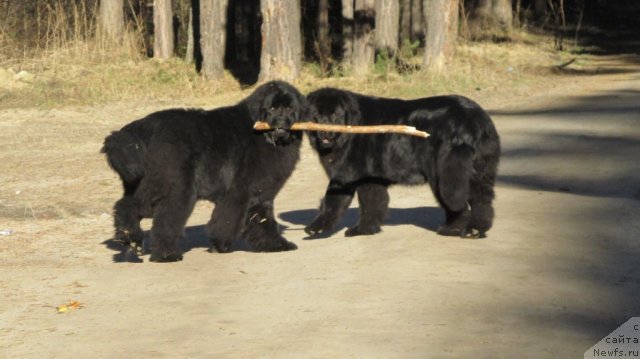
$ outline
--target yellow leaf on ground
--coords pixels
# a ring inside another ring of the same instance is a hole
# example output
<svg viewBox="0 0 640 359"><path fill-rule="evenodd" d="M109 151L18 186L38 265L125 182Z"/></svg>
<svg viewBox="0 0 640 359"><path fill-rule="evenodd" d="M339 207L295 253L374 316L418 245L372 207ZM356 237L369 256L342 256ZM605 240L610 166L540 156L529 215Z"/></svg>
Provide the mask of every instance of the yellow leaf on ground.
<svg viewBox="0 0 640 359"><path fill-rule="evenodd" d="M80 302L74 301L60 306L57 306L56 308L59 314L60 313L64 313L72 309L78 309L82 307L82 305Z"/></svg>

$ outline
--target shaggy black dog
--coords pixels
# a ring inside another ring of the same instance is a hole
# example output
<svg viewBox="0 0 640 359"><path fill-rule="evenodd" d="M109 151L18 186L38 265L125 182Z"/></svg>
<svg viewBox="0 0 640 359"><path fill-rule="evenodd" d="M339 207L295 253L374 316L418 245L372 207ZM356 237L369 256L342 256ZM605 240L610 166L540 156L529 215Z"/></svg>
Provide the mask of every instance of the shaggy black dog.
<svg viewBox="0 0 640 359"><path fill-rule="evenodd" d="M295 244L287 241L279 234L273 206L274 199L298 162L302 133L288 131L291 124L303 118L306 108L306 100L295 88L285 82L270 82L259 87L249 97L235 105L207 111L175 109L157 112L127 125L106 138L102 152L106 153L109 165L119 174L124 186L124 196L114 205L115 239L130 245L141 253L143 234L139 224L141 218L153 218L151 233L151 261L167 262L182 260L182 254L178 241L197 200L202 199L213 201L216 205L206 229L213 247L219 252L229 252L232 242L242 235L254 251L281 251L297 249ZM275 131L260 133L253 131L255 121L267 121Z"/></svg>
<svg viewBox="0 0 640 359"><path fill-rule="evenodd" d="M333 88L325 88L307 95L313 122L349 125L401 124L413 126L432 135L427 139L397 134L356 135L319 132L308 132L311 144L318 154L330 181L317 216L304 230L311 235L330 231L346 210L357 191L360 211L359 223L345 231L346 236L378 233L388 208L389 198L386 187L393 184L415 185L429 182L433 193L446 213L446 222L438 230L439 234L474 238L483 237L492 225L494 214L492 204L500 150L499 136L488 114L475 102L460 96L442 96L405 101L397 99L371 97Z"/></svg>

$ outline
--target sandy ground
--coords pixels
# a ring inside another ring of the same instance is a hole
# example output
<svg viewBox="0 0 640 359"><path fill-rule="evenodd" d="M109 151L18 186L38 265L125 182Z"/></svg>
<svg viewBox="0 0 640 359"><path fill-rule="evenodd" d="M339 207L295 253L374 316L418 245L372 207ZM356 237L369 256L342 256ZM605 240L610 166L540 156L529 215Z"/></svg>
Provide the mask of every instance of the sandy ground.
<svg viewBox="0 0 640 359"><path fill-rule="evenodd" d="M213 205L199 203L186 229L185 261L168 264L126 262L107 244L112 232L111 206L120 195L120 184L98 151L106 134L140 115L175 104L123 104L55 110L9 110L0 112L0 228L14 231L0 240L0 358L69 358L166 357L253 358L257 357L326 358L564 358L577 357L629 317L640 316L640 60L631 56L613 61L601 59L592 70L566 77L540 93L505 100L487 95L479 101L491 111L502 138L504 150L497 189L496 222L487 239L467 240L437 236L434 232L443 217L427 187L392 188L390 214L383 232L375 236L344 238L344 227L356 221L357 209L351 209L337 232L327 239L306 240L302 227L310 221L327 182L313 153L305 146L300 164L275 202L286 237L300 246L296 252L261 254L240 251L225 255L208 253L203 229ZM78 300L84 307L58 315L55 306Z"/></svg>

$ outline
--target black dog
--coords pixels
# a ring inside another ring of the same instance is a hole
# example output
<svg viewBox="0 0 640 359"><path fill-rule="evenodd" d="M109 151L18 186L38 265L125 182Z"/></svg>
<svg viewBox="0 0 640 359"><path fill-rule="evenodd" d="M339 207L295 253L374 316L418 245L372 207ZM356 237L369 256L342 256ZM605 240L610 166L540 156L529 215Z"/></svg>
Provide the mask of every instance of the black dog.
<svg viewBox="0 0 640 359"><path fill-rule="evenodd" d="M304 116L307 101L295 88L285 82L270 82L259 87L248 98L233 106L220 108L209 111L176 109L157 112L127 125L106 138L102 152L106 153L109 165L119 174L124 186L124 196L114 205L115 239L135 247L137 251L141 251L143 235L139 222L142 218L153 217L151 233L151 261L177 261L183 258L178 242L196 201L202 199L213 201L216 205L206 229L213 247L219 252L229 252L234 240L242 235L255 251L281 251L297 249L296 245L287 241L279 234L273 206L274 199L298 162L302 133L288 131L292 123ZM254 132L253 125L258 120L268 122L274 131L262 133Z"/></svg>
<svg viewBox="0 0 640 359"><path fill-rule="evenodd" d="M426 139L397 134L371 135L340 134L321 132L309 132L311 145L317 151L330 182L316 219L304 229L310 235L330 231L346 210L357 191L360 210L359 222L345 232L346 236L378 233L388 208L389 197L386 188L393 184L417 185L429 181L433 194L446 213L446 223L438 229L438 234L482 238L492 225L494 214L492 204L500 150L499 136L488 114L475 102L461 96L445 96L408 100L371 97L337 89L325 88L308 95L311 114L314 122L348 125L400 124L413 126L432 135Z"/></svg>

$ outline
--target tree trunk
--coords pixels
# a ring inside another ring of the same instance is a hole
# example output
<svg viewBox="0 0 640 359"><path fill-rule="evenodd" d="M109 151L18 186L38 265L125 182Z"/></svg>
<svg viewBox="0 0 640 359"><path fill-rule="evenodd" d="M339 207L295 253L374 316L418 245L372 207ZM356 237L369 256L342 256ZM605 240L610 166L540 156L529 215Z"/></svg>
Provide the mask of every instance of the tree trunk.
<svg viewBox="0 0 640 359"><path fill-rule="evenodd" d="M390 1L388 0L376 0L375 6L376 16L375 36L376 48L377 51L382 52L386 51L390 55L394 54L398 49L399 27L399 4L397 0Z"/></svg>
<svg viewBox="0 0 640 359"><path fill-rule="evenodd" d="M275 79L291 81L297 78L300 72L302 52L301 43L301 23L300 4L299 0L261 0L261 10L263 19L262 28L262 45L259 82L263 82Z"/></svg>
<svg viewBox="0 0 640 359"><path fill-rule="evenodd" d="M422 43L424 42L426 31L427 31L426 26L427 25L425 16L425 12L429 7L429 0L412 0L411 19L411 41L414 42L419 41Z"/></svg>
<svg viewBox="0 0 640 359"><path fill-rule="evenodd" d="M411 42L411 15L413 0L400 0L400 34L399 41L400 47L407 41Z"/></svg>
<svg viewBox="0 0 640 359"><path fill-rule="evenodd" d="M512 0L477 0L470 10L469 27L472 37L479 38L486 37L487 35L492 36L511 33L513 18Z"/></svg>
<svg viewBox="0 0 640 359"><path fill-rule="evenodd" d="M173 56L174 47L172 0L154 0L153 14L154 28L154 58L167 59Z"/></svg>
<svg viewBox="0 0 640 359"><path fill-rule="evenodd" d="M360 76L368 74L374 62L374 56L375 52L374 43L374 34L376 17L375 10L375 0L355 0L354 13L354 41L353 48L352 67L355 75Z"/></svg>
<svg viewBox="0 0 640 359"><path fill-rule="evenodd" d="M321 63L326 63L330 55L330 49L331 47L329 35L329 0L318 0L317 36L318 45L317 49L319 58Z"/></svg>
<svg viewBox="0 0 640 359"><path fill-rule="evenodd" d="M188 23L188 27L187 31L188 31L187 45L185 57L185 61L192 64L195 60L195 51L194 28L194 21L193 10L194 9L190 8L189 13Z"/></svg>
<svg viewBox="0 0 640 359"><path fill-rule="evenodd" d="M226 30L227 0L200 0L200 36L202 56L202 66L201 71L205 78L210 79L222 79L224 71L224 61L226 45Z"/></svg>
<svg viewBox="0 0 640 359"><path fill-rule="evenodd" d="M497 25L500 29L508 34L512 32L513 14L512 0L492 0L492 16L495 21Z"/></svg>
<svg viewBox="0 0 640 359"><path fill-rule="evenodd" d="M124 23L123 0L100 0L99 17L99 27L101 32L105 37L107 39L111 41L120 42L124 32Z"/></svg>
<svg viewBox="0 0 640 359"><path fill-rule="evenodd" d="M354 29L354 0L342 0L342 10L343 42L343 63L350 64L352 60L353 47Z"/></svg>
<svg viewBox="0 0 640 359"><path fill-rule="evenodd" d="M459 0L430 0L430 4L425 17L427 19L428 27L426 37L426 44L423 64L425 71L436 72L443 72L447 61L451 59L455 50L459 13Z"/></svg>
<svg viewBox="0 0 640 359"><path fill-rule="evenodd" d="M534 10L535 18L539 20L545 18L547 15L547 1L545 0L535 0L534 3Z"/></svg>

